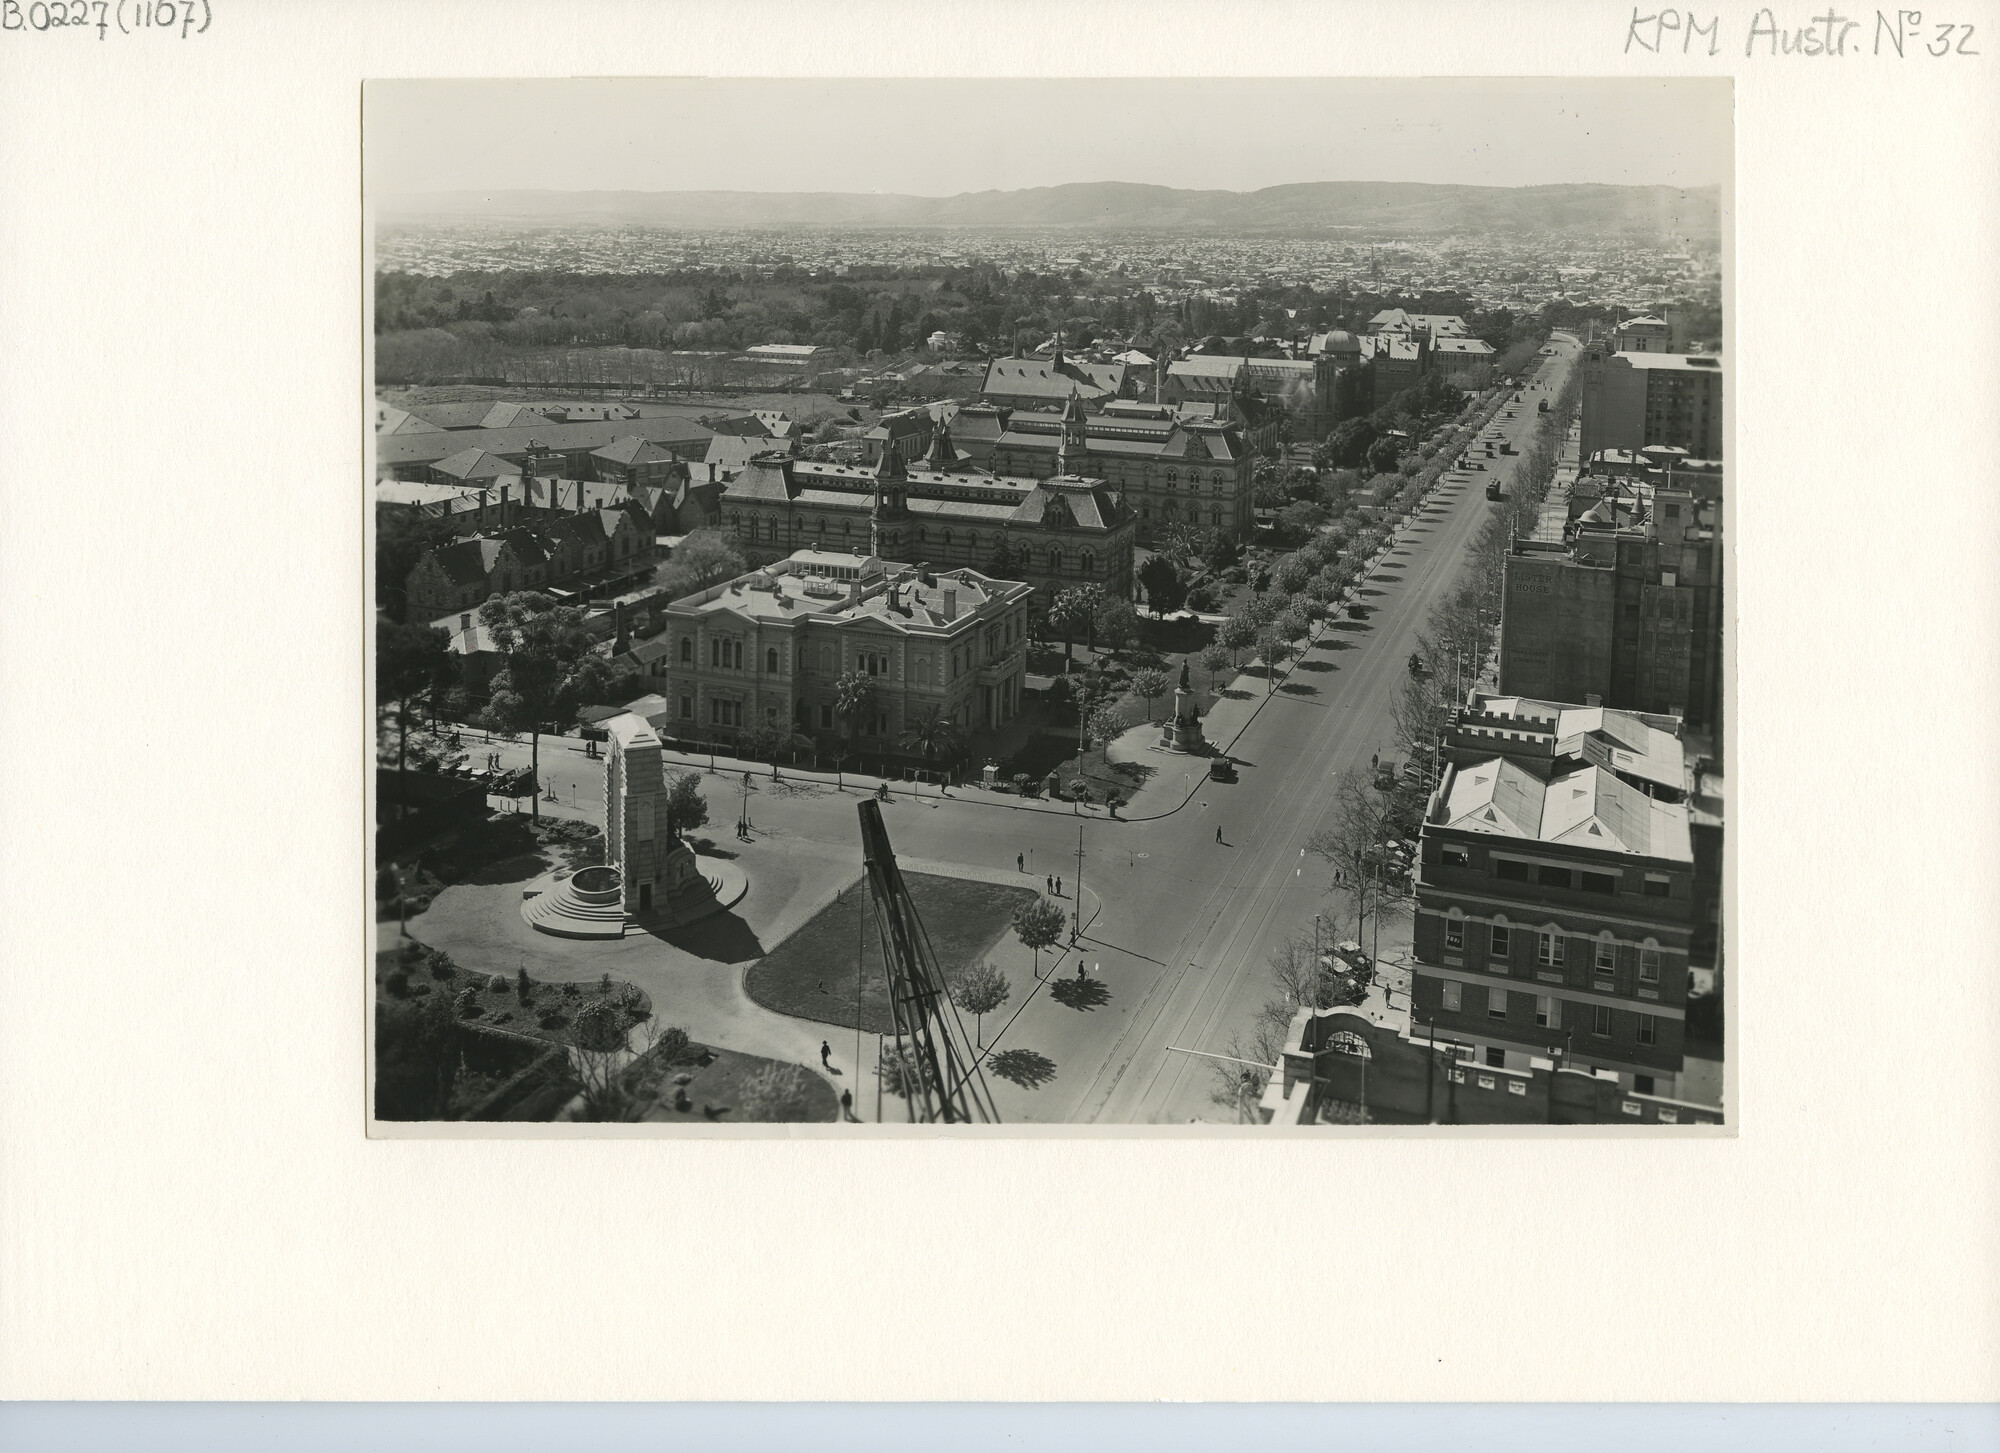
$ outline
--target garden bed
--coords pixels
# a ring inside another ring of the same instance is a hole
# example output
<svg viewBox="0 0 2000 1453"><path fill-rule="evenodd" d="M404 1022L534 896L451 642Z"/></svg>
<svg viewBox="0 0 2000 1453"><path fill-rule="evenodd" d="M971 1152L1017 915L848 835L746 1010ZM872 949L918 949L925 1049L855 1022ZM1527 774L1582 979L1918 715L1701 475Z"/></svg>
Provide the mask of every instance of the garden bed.
<svg viewBox="0 0 2000 1453"><path fill-rule="evenodd" d="M617 1011L619 1023L628 1030L652 1017L652 1000L637 985L607 976L584 983L554 983L527 979L529 993L524 1003L519 990L525 972L510 976L475 972L458 966L444 952L413 941L396 953L377 956L376 975L378 999L414 1003L440 994L452 1001L454 1020L468 1027L494 1030L554 1044L574 1044L577 1018L588 1006L607 1002Z"/></svg>

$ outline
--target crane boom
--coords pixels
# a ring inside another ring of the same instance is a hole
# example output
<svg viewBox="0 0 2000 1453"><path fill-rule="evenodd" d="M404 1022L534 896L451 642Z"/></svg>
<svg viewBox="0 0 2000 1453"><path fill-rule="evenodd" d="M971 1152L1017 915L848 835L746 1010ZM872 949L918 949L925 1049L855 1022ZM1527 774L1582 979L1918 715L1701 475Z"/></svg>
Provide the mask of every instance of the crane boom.
<svg viewBox="0 0 2000 1453"><path fill-rule="evenodd" d="M964 1031L895 858L877 800L867 799L858 804L864 863L888 984L888 994L901 1068L901 1080L911 1121L953 1123L999 1123L999 1118L978 1066L979 1055Z"/></svg>

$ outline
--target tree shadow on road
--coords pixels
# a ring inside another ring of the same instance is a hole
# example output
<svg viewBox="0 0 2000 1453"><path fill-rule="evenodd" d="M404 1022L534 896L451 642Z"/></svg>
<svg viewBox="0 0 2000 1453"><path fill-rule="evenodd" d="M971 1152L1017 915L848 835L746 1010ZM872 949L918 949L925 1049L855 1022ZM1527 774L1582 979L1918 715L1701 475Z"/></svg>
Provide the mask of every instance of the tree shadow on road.
<svg viewBox="0 0 2000 1453"><path fill-rule="evenodd" d="M1299 697L1310 696L1319 694L1319 689L1315 686L1306 683L1296 682L1288 682L1278 687L1279 693Z"/></svg>
<svg viewBox="0 0 2000 1453"><path fill-rule="evenodd" d="M1111 1001L1108 987L1103 981L1089 977L1079 978L1054 979L1050 984L1050 996L1065 1007L1083 1011L1093 1010Z"/></svg>
<svg viewBox="0 0 2000 1453"><path fill-rule="evenodd" d="M1400 583L1403 577L1399 575L1379 573L1372 578L1376 584L1387 584Z"/></svg>
<svg viewBox="0 0 2000 1453"><path fill-rule="evenodd" d="M1233 688L1226 688L1218 694L1225 698L1237 700L1248 699L1251 695L1250 691Z"/></svg>
<svg viewBox="0 0 2000 1453"><path fill-rule="evenodd" d="M1011 1049L991 1055L985 1062L985 1068L999 1077L1024 1088L1037 1089L1055 1077L1056 1066L1053 1061L1036 1051L1025 1049Z"/></svg>
<svg viewBox="0 0 2000 1453"><path fill-rule="evenodd" d="M1296 668L1318 673L1332 672L1339 669L1336 663L1306 659L1302 659L1297 664Z"/></svg>

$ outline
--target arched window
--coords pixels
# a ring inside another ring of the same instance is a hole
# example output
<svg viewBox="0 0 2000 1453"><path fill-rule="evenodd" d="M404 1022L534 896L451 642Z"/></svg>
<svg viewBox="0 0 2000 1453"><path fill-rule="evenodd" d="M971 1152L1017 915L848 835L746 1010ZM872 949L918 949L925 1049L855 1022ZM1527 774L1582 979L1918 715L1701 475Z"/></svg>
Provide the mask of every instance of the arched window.
<svg viewBox="0 0 2000 1453"><path fill-rule="evenodd" d="M925 528L919 527L917 531L917 539L919 544L927 543L927 532Z"/></svg>
<svg viewBox="0 0 2000 1453"><path fill-rule="evenodd" d="M819 518L816 523L817 530L820 534L824 534L826 530L826 520L823 518Z"/></svg>
<svg viewBox="0 0 2000 1453"><path fill-rule="evenodd" d="M915 676L916 684L926 686L930 684L930 664L928 656L918 656L915 662Z"/></svg>
<svg viewBox="0 0 2000 1453"><path fill-rule="evenodd" d="M734 644L733 663L734 669L741 670L743 666L743 643L739 641Z"/></svg>
<svg viewBox="0 0 2000 1453"><path fill-rule="evenodd" d="M974 550L978 548L979 541L976 530L968 533L968 548Z"/></svg>
<svg viewBox="0 0 2000 1453"><path fill-rule="evenodd" d="M947 528L942 533L942 543L945 548L949 548L952 544L952 532Z"/></svg>
<svg viewBox="0 0 2000 1453"><path fill-rule="evenodd" d="M1082 572L1087 576L1095 572L1095 560L1093 552L1087 550L1082 554L1081 565Z"/></svg>
<svg viewBox="0 0 2000 1453"><path fill-rule="evenodd" d="M1168 489L1172 489L1176 487L1177 483L1177 471L1170 469L1165 472L1165 484Z"/></svg>
<svg viewBox="0 0 2000 1453"><path fill-rule="evenodd" d="M776 675L779 670L779 662L778 651L774 648L767 648L765 669L767 674Z"/></svg>
<svg viewBox="0 0 2000 1453"><path fill-rule="evenodd" d="M1062 557L1060 549L1052 547L1050 551L1049 566L1051 573L1060 573L1062 566Z"/></svg>
<svg viewBox="0 0 2000 1453"><path fill-rule="evenodd" d="M683 636L680 642L680 660L682 664L691 665L693 660L693 642L691 638Z"/></svg>
<svg viewBox="0 0 2000 1453"><path fill-rule="evenodd" d="M1223 519L1223 515L1222 511L1219 507L1211 508L1210 514L1211 524L1215 526L1221 526Z"/></svg>
<svg viewBox="0 0 2000 1453"><path fill-rule="evenodd" d="M841 527L843 535L849 535L852 531L852 522L844 520Z"/></svg>

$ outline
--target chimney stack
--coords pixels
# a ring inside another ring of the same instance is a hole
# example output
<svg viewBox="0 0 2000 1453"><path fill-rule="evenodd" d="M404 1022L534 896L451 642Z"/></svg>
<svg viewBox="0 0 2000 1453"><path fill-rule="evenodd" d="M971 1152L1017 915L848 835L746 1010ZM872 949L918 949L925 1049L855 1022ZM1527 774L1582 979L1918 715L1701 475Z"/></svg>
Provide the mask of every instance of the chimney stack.
<svg viewBox="0 0 2000 1453"><path fill-rule="evenodd" d="M488 521L488 497L489 491L482 487L479 491L479 507L478 522L482 531L486 528Z"/></svg>
<svg viewBox="0 0 2000 1453"><path fill-rule="evenodd" d="M500 527L505 530L508 523L510 486L503 484L499 490L500 498L499 505Z"/></svg>
<svg viewBox="0 0 2000 1453"><path fill-rule="evenodd" d="M468 612L462 612L460 615L460 627L462 632L469 632L472 627L472 615Z"/></svg>
<svg viewBox="0 0 2000 1453"><path fill-rule="evenodd" d="M943 606L942 613L947 622L955 620L957 613L958 597L957 590L953 587L947 586L942 593Z"/></svg>

